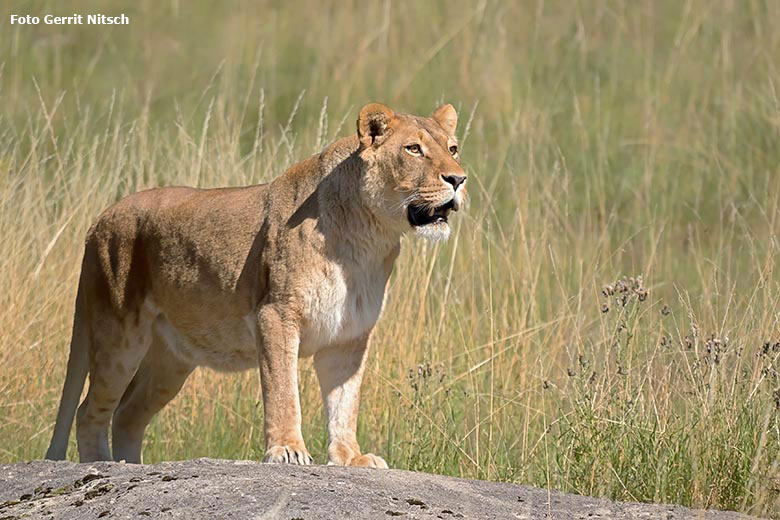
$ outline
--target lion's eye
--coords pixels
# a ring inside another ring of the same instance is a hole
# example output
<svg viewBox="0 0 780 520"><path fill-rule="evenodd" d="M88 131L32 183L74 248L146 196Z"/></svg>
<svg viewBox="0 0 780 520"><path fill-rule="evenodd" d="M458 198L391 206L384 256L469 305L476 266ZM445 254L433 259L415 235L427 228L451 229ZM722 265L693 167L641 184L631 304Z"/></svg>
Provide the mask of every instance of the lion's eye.
<svg viewBox="0 0 780 520"><path fill-rule="evenodd" d="M417 156L422 156L422 149L420 145L418 144L411 144L406 146L405 145L405 150L412 155Z"/></svg>
<svg viewBox="0 0 780 520"><path fill-rule="evenodd" d="M455 145L453 145L449 147L449 151L453 156L457 155L458 151L458 147Z"/></svg>

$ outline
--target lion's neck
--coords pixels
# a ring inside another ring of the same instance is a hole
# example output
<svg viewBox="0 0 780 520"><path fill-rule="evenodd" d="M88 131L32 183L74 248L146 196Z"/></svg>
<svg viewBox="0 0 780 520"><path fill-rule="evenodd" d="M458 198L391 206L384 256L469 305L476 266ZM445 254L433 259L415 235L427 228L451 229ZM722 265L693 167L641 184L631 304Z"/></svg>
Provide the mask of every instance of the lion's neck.
<svg viewBox="0 0 780 520"><path fill-rule="evenodd" d="M402 231L393 228L376 215L362 200L359 187L359 181L364 164L355 153L338 164L322 181L320 199L320 216L325 229L332 239L338 242L340 254L351 257L360 262L373 258L383 259L398 246Z"/></svg>

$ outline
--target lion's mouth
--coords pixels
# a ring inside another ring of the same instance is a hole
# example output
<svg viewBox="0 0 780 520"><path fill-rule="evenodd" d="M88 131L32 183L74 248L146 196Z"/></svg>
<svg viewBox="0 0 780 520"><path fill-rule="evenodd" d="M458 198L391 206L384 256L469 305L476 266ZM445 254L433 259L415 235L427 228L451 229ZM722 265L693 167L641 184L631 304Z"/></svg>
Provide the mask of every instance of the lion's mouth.
<svg viewBox="0 0 780 520"><path fill-rule="evenodd" d="M410 224L414 227L424 226L435 223L446 223L448 220L448 216L451 210L458 211L454 198L440 206L432 208L428 208L411 204L408 208L407 216Z"/></svg>

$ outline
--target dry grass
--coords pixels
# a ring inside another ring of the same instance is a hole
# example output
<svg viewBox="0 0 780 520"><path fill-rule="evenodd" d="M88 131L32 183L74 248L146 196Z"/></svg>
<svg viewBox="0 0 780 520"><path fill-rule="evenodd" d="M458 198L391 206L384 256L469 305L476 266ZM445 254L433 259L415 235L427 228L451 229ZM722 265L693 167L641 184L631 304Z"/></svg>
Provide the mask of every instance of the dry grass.
<svg viewBox="0 0 780 520"><path fill-rule="evenodd" d="M0 463L41 457L48 442L63 377L83 235L96 213L125 194L154 185L239 185L267 180L339 135L352 131L357 107L373 98L411 112L428 112L443 98L461 108L460 134L473 202L446 245L431 247L408 238L390 285L389 303L376 332L363 401L359 435L364 446L385 455L391 466L465 476L514 481L615 498L729 508L772 517L780 510L780 297L777 274L780 209L780 58L779 3L754 1L590 2L460 3L445 2L291 3L280 6L239 4L219 10L181 3L123 2L131 27L9 27L9 12L67 14L57 1L0 5L0 267ZM201 369L147 431L146 461L198 457L257 458L262 452L258 374L221 375ZM305 436L315 459L325 460L325 431L313 369L306 361L301 370ZM73 1L72 11L87 13L103 3Z"/></svg>

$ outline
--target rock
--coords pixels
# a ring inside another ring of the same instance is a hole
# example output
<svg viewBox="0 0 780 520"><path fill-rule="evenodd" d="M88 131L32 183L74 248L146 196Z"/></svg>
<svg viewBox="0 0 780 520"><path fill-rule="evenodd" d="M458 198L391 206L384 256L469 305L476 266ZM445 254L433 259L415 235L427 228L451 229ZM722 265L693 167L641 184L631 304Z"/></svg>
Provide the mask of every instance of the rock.
<svg viewBox="0 0 780 520"><path fill-rule="evenodd" d="M199 460L143 465L104 462L91 464L43 461L0 466L0 519L35 518L71 519L94 518L183 518L189 520L201 518L245 518L294 520L343 519L543 519L676 519L689 518L713 520L750 518L736 513L692 510L677 506L614 502L507 483L494 483L395 470L380 470L326 466L272 465L243 461Z"/></svg>

